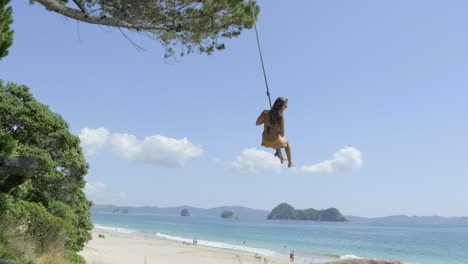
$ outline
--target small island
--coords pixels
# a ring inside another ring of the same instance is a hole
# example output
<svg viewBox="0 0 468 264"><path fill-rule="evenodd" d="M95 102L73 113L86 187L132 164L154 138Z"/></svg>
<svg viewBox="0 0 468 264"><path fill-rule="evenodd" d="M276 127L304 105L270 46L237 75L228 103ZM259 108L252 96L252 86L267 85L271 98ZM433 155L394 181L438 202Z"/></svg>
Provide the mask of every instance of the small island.
<svg viewBox="0 0 468 264"><path fill-rule="evenodd" d="M233 212L231 211L223 211L221 214L221 218L233 218L234 216Z"/></svg>
<svg viewBox="0 0 468 264"><path fill-rule="evenodd" d="M330 208L323 210L318 210L310 208L311 209L306 209L302 210L296 209L292 206L286 203L281 203L273 209L266 219L298 220L321 221L328 221L343 222L347 221L339 211L338 209L334 208Z"/></svg>
<svg viewBox="0 0 468 264"><path fill-rule="evenodd" d="M190 216L190 213L188 209L186 208L185 208L181 211L180 215L183 216Z"/></svg>
<svg viewBox="0 0 468 264"><path fill-rule="evenodd" d="M129 210L127 209L122 209L116 208L118 209L114 209L113 208L112 213L119 214L117 213L128 214L129 212Z"/></svg>

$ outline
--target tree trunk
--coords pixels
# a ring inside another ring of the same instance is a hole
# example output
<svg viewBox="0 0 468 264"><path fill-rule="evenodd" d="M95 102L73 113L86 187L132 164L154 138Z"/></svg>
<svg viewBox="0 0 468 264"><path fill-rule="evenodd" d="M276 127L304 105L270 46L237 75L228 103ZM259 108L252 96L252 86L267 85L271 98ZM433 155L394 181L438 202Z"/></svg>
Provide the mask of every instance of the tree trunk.
<svg viewBox="0 0 468 264"><path fill-rule="evenodd" d="M33 176L39 166L39 162L37 158L25 156L20 156L16 157L0 157L0 175L7 176L6 180L0 180L0 191L8 194L14 191L16 187L22 184Z"/></svg>

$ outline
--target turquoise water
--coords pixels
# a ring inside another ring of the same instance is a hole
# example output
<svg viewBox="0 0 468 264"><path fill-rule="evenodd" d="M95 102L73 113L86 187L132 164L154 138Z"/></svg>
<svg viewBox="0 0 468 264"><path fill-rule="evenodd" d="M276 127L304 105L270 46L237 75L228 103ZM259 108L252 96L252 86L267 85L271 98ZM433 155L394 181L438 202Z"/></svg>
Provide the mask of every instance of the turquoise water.
<svg viewBox="0 0 468 264"><path fill-rule="evenodd" d="M157 238L191 242L195 237L200 245L238 250L283 258L288 258L289 250L294 250L296 254L296 259L309 263L322 263L332 260L359 257L402 261L407 263L422 264L468 264L468 227L446 226L402 226L347 223L295 221L224 219L218 218L142 215L108 214L92 214L92 219L95 225Z"/></svg>

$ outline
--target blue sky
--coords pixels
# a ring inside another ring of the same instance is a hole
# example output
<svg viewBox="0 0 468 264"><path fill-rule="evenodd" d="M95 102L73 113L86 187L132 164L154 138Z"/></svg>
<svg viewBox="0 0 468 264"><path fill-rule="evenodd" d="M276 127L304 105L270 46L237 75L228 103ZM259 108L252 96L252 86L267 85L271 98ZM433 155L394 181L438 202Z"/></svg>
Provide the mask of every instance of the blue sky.
<svg viewBox="0 0 468 264"><path fill-rule="evenodd" d="M9 55L0 62L0 79L27 85L37 99L69 121L72 132L81 135L91 168L86 176L88 197L99 204L172 206L189 205L207 208L222 205L239 205L269 210L281 202L287 202L298 208L339 208L342 213L365 216L380 216L396 214L457 216L468 215L468 147L468 15L468 1L418 1L364 1L264 1L259 2L262 8L258 24L272 97L283 96L290 100L286 115L286 135L291 142L296 169L291 170L274 162L271 151L260 146L262 128L254 126L258 114L268 106L254 32L248 29L238 38L226 41L227 49L210 56L196 54L185 57L179 62L164 60L160 42L129 34L145 51L140 53L115 29L77 22L46 11L40 4L29 5L27 1L13 1L15 39Z"/></svg>

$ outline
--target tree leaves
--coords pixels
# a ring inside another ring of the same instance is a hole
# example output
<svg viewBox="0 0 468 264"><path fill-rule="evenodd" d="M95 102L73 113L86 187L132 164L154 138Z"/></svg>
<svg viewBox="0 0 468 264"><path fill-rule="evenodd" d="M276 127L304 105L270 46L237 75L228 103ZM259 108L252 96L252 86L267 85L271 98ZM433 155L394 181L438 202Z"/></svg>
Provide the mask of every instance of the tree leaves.
<svg viewBox="0 0 468 264"><path fill-rule="evenodd" d="M0 0L0 60L4 57L8 55L8 48L12 45L13 41L13 35L14 31L10 29L10 25L13 21L12 16L12 8L10 7L6 7L6 5L11 1L9 0Z"/></svg>
<svg viewBox="0 0 468 264"><path fill-rule="evenodd" d="M249 29L253 27L254 17L258 16L259 8L254 0L163 0L159 1L141 0L73 0L74 4L57 4L57 0L35 0L50 10L83 22L104 25L121 28L125 28L157 40L165 47L165 57L171 57L177 54L184 55L199 51L210 55L216 50L221 50L225 48L222 38L231 38L239 36L243 29ZM79 9L71 8L79 5Z"/></svg>

